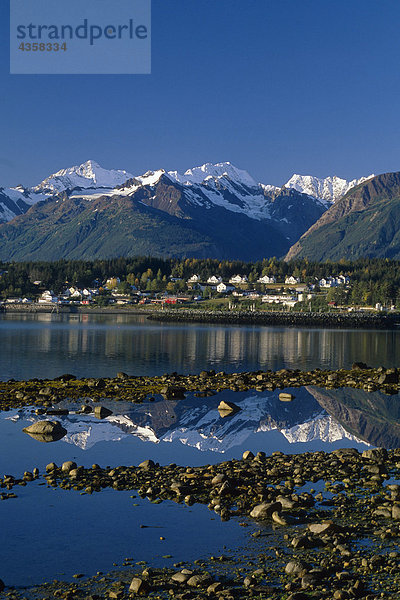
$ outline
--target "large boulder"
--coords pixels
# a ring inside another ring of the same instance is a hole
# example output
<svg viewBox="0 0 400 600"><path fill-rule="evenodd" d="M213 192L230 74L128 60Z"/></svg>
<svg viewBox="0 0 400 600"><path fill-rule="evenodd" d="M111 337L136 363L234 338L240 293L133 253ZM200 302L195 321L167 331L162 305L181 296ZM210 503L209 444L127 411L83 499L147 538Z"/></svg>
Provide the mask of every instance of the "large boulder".
<svg viewBox="0 0 400 600"><path fill-rule="evenodd" d="M264 519L271 518L273 513L282 509L282 506L280 502L272 502L270 503L264 502L255 506L250 513L250 517L257 519Z"/></svg>
<svg viewBox="0 0 400 600"><path fill-rule="evenodd" d="M38 421L27 427L23 429L23 431L38 441L45 442L51 442L59 440L66 435L67 431L58 421L52 421L44 420L42 421Z"/></svg>
<svg viewBox="0 0 400 600"><path fill-rule="evenodd" d="M225 417L235 413L241 410L239 406L232 402L222 400L219 404L218 406L218 410L221 417Z"/></svg>

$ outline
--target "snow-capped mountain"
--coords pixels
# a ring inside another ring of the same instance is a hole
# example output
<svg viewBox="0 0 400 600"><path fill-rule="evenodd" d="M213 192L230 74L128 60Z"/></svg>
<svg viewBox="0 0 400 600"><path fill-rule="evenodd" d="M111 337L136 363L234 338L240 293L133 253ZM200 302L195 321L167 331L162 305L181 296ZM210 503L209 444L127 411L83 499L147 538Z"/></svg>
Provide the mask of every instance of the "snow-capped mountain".
<svg viewBox="0 0 400 600"><path fill-rule="evenodd" d="M285 185L286 188L291 188L319 199L325 201L328 205L335 202L345 195L350 189L374 177L373 174L367 177L363 177L349 181L336 176L332 176L324 178L319 178L309 175L302 175L294 174Z"/></svg>
<svg viewBox="0 0 400 600"><path fill-rule="evenodd" d="M229 162L209 163L189 169L182 174L177 171L158 170L136 175L124 170L105 169L92 159L82 164L57 171L32 188L24 188L20 186L13 188L0 188L0 223L8 222L16 216L25 213L34 203L67 191L70 197L92 199L103 195L114 196L118 195L131 196L144 186L154 186L160 181L161 177L183 187L187 201L196 206L208 209L217 206L236 213L240 213L255 220L274 219L272 203L283 189L293 189L312 198L315 203L325 206L341 197L351 188L369 178L347 181L336 176L323 179L310 176L293 175L282 189L276 186L256 182L247 171L237 168Z"/></svg>
<svg viewBox="0 0 400 600"><path fill-rule="evenodd" d="M62 169L48 177L32 189L36 192L44 191L54 193L58 193L65 190L78 187L85 188L105 188L112 189L116 186L122 184L129 179L133 177L133 175L124 170L109 170L102 168L96 161L89 160L78 166L74 166L66 169Z"/></svg>
<svg viewBox="0 0 400 600"><path fill-rule="evenodd" d="M80 165L57 171L32 188L18 187L0 190L0 260L28 260L89 259L144 255L250 260L258 260L270 256L283 256L326 211L331 197L336 198L351 185L361 181L347 182L338 178L323 180L295 176L282 188L256 182L247 171L237 168L229 162L209 163L189 169L183 173L160 169L136 175L124 170L107 170L94 161L90 160Z"/></svg>

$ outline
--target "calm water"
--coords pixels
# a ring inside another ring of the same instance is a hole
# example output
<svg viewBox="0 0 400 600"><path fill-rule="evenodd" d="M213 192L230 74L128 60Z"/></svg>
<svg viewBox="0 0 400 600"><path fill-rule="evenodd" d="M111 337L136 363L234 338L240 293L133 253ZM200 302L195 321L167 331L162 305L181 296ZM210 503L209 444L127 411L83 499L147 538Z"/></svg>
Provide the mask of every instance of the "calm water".
<svg viewBox="0 0 400 600"><path fill-rule="evenodd" d="M112 401L104 402L112 411L112 415L100 421L90 414L81 415L76 412L81 403L62 402L59 406L69 408L69 415L57 417L67 432L64 438L55 442L43 443L24 433L23 428L44 417L37 416L32 407L0 413L0 472L21 476L24 471L38 467L42 474L47 463L54 461L59 465L67 459L86 466L98 463L102 466L139 463L148 457L165 465L172 462L185 465L209 464L240 457L244 450L299 452L323 449L327 451L346 446L357 447L360 451L370 446L368 438L361 439L364 431L351 432L323 406L329 402L343 404L341 396L325 396L325 391L314 388L290 390L296 398L289 403L279 401L279 391L236 393L227 391L208 398L197 398L192 394L179 401L165 400L158 396L154 402L138 405ZM245 529L238 527L236 521L223 522L204 506L188 506L167 502L157 505L137 497L134 491L120 492L110 489L88 496L75 492L41 486L39 480L24 487L13 487L18 497L0 503L2 522L8 524L0 532L0 547L8 549L1 558L7 585L24 586L55 578L70 578L77 572L92 574L99 570L111 570L115 561L119 566L126 557L149 561L154 565L165 563L162 557L167 554L173 556L166 563L195 559L208 554L226 553L224 545L232 551L247 545L256 523ZM233 400L241 410L230 417L222 418L216 410L221 399ZM384 395L376 393L373 398L375 406L381 406L377 419L381 424L386 405ZM371 424L375 435L376 427L372 418Z"/></svg>
<svg viewBox="0 0 400 600"><path fill-rule="evenodd" d="M139 463L149 457L163 465L173 462L185 465L209 464L240 457L244 450L298 452L352 446L362 450L373 445L400 446L400 411L398 398L359 390L325 390L310 387L291 390L296 397L292 403L280 403L277 392L222 393L208 398L198 398L190 393L181 401L166 401L158 396L155 402L140 405L106 402L113 414L103 420L75 413L79 405L63 403L71 412L59 418L67 432L65 437L54 443L42 443L23 433L22 428L39 419L31 407L0 413L0 472L19 476L37 466L42 472L47 462L71 460L86 466L97 463L103 466ZM38 315L8 316L0 315L0 380L53 377L68 372L81 376L114 376L117 371L149 375L175 371L186 373L209 369L231 371L288 368L332 368L349 366L356 360L373 365L394 366L398 364L400 332L311 330L283 328L156 324L141 317L80 315ZM168 502L157 505L135 497L135 492L104 491L90 496L39 485L40 481L13 489L19 498L0 502L0 519L8 525L1 528L0 541L2 570L0 575L7 585L24 586L55 578L69 578L78 571L92 576L97 570L109 570L126 557L165 565L164 555L172 555L170 563L210 554L226 553L225 544L230 549L247 547L253 527L241 528L234 519L224 523L204 506L186 506ZM231 417L221 418L216 407L222 398L234 401L242 409Z"/></svg>
<svg viewBox="0 0 400 600"><path fill-rule="evenodd" d="M275 370L283 367L304 369L349 367L355 361L362 361L373 366L397 366L400 361L400 331L375 331L279 328L253 326L238 326L179 324L164 324L147 321L145 317L122 315L0 315L0 379L50 378L69 371L79 376L114 376L120 369L130 374L153 375L168 372L193 373L212 368L229 372L244 370L270 369Z"/></svg>

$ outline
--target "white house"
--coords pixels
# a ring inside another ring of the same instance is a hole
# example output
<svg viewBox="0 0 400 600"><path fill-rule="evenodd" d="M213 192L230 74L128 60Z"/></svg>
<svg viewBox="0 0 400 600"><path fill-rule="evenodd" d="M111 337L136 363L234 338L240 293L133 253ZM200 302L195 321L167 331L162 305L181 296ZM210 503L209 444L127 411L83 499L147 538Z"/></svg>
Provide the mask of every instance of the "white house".
<svg viewBox="0 0 400 600"><path fill-rule="evenodd" d="M248 282L248 279L246 275L242 276L238 274L230 278L229 283L234 284L243 284Z"/></svg>
<svg viewBox="0 0 400 600"><path fill-rule="evenodd" d="M234 286L227 285L222 282L217 285L216 289L218 293L227 293L234 290L235 289Z"/></svg>
<svg viewBox="0 0 400 600"><path fill-rule="evenodd" d="M219 275L218 277L214 275L207 279L207 283L209 284L216 285L222 282L222 279Z"/></svg>
<svg viewBox="0 0 400 600"><path fill-rule="evenodd" d="M54 295L54 291L47 290L43 292L39 298L38 302L41 303L57 303L58 301L58 297Z"/></svg>
<svg viewBox="0 0 400 600"><path fill-rule="evenodd" d="M195 274L194 273L187 281L187 283L196 283L200 282L200 278L199 275Z"/></svg>
<svg viewBox="0 0 400 600"><path fill-rule="evenodd" d="M285 284L294 285L300 283L300 278L296 277L294 277L293 275L291 276L286 277L285 282Z"/></svg>
<svg viewBox="0 0 400 600"><path fill-rule="evenodd" d="M276 278L273 276L264 275L257 280L258 283L267 284L276 284Z"/></svg>

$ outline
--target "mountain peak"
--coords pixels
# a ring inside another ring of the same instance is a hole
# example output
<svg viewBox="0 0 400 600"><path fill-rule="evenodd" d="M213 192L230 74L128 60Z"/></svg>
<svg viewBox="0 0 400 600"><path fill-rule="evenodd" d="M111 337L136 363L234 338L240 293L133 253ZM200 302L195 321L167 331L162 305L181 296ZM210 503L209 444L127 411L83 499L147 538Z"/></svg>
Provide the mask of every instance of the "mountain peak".
<svg viewBox="0 0 400 600"><path fill-rule="evenodd" d="M99 187L104 188L112 188L123 183L134 176L132 174L124 170L103 169L96 161L90 159L79 165L60 170L48 177L33 189L36 191L49 190L54 193L60 192L68 188L72 188L76 187L87 188Z"/></svg>
<svg viewBox="0 0 400 600"><path fill-rule="evenodd" d="M374 177L373 174L367 177L363 177L349 181L335 175L324 178L320 178L309 175L294 174L283 187L296 189L298 191L313 196L330 204L337 201L342 197L352 188Z"/></svg>
<svg viewBox="0 0 400 600"><path fill-rule="evenodd" d="M180 183L185 184L202 184L206 179L211 178L218 179L226 177L235 182L250 187L257 187L255 180L251 177L247 171L235 167L231 162L227 161L228 162L212 163L206 163L202 165L188 169L182 174L176 171L172 171L168 172L168 175Z"/></svg>

